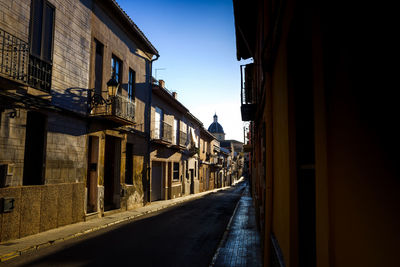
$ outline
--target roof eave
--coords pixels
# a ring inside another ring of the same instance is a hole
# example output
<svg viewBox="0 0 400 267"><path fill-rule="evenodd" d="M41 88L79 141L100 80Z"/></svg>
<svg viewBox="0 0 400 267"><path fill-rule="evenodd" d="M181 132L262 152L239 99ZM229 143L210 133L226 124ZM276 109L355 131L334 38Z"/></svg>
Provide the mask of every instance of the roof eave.
<svg viewBox="0 0 400 267"><path fill-rule="evenodd" d="M145 35L139 28L125 12L119 5L115 0L105 0L110 4L111 4L114 8L121 16L124 21L136 35L144 46L149 50L147 51L151 53L154 55L159 56L159 52L157 50L153 45L147 38Z"/></svg>

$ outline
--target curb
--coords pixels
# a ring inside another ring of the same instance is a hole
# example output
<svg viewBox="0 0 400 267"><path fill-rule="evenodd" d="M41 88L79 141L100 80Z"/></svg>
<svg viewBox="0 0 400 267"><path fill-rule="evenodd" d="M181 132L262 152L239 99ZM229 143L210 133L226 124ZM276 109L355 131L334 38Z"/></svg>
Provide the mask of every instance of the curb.
<svg viewBox="0 0 400 267"><path fill-rule="evenodd" d="M186 202L200 198L206 195L231 188L238 183L234 184L234 185L216 189L196 194L191 197L166 204L154 209L150 209L134 215L128 216L122 219L118 220L99 226L95 227L63 237L54 240L50 240L46 242L23 248L16 251L7 253L0 256L0 263L10 260L28 252L30 252L56 244L65 241L97 231L111 226L119 224L123 222L129 221L147 214L155 212Z"/></svg>

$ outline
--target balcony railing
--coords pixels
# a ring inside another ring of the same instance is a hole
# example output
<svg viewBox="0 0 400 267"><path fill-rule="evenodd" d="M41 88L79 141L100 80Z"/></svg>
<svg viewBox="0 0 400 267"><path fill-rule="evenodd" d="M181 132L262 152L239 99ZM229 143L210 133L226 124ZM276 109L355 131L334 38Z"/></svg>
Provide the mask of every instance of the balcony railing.
<svg viewBox="0 0 400 267"><path fill-rule="evenodd" d="M28 75L27 74L29 55L29 47L28 43L12 35L5 31L0 28L0 75L12 80L26 84Z"/></svg>
<svg viewBox="0 0 400 267"><path fill-rule="evenodd" d="M172 126L167 123L163 121L159 122L156 122L156 124L154 129L152 132L152 139L155 140L159 140L164 141L170 143L172 142Z"/></svg>
<svg viewBox="0 0 400 267"><path fill-rule="evenodd" d="M29 54L29 44L15 36L5 31L0 28L0 75L11 80L48 92L51 88L52 70L52 62L47 62L33 55Z"/></svg>
<svg viewBox="0 0 400 267"><path fill-rule="evenodd" d="M49 92L51 88L52 68L52 63L47 62L33 55L30 55L29 60L29 75L28 84L33 87L42 90Z"/></svg>
<svg viewBox="0 0 400 267"><path fill-rule="evenodd" d="M130 124L134 123L135 119L135 102L128 98L117 94L116 96L112 98L111 104L107 105L105 101L97 101L98 105L94 106L91 111L90 116L96 116L103 117L122 124ZM93 98L100 98L100 96L95 93L91 90L89 92L89 98L88 100L91 104Z"/></svg>

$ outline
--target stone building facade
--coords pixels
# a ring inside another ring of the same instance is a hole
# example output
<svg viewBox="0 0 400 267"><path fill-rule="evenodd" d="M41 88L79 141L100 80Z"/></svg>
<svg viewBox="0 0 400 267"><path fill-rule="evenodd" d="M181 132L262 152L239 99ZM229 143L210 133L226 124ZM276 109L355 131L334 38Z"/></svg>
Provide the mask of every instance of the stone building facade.
<svg viewBox="0 0 400 267"><path fill-rule="evenodd" d="M0 197L2 201L0 217L1 241L18 238L68 224L85 220L84 205L86 169L86 100L89 81L90 19L90 9L78 0L72 5L65 1L26 0L24 1L0 1L1 10L0 23L0 66L0 156L1 176Z"/></svg>
<svg viewBox="0 0 400 267"><path fill-rule="evenodd" d="M200 130L203 126L201 122L192 115L187 108L180 103L177 99L177 93L166 90L164 81L161 80L154 83L151 105L151 125L150 129L151 145L150 159L151 161L151 201L155 201L161 199L170 199L186 195L200 192L199 183L199 162Z"/></svg>
<svg viewBox="0 0 400 267"><path fill-rule="evenodd" d="M209 132L204 128L200 128L200 141L199 160L200 158L199 167L199 191L202 192L206 191L210 189L210 181L211 173L210 166L212 159L212 147L211 143L216 138Z"/></svg>
<svg viewBox="0 0 400 267"><path fill-rule="evenodd" d="M149 190L148 169L149 165L148 150L151 90L151 84L150 80L152 59L158 52L125 13L112 1L96 1L91 3L91 19L90 84L91 91L93 98L98 95L107 100L107 82L114 76L119 85L113 102L110 106L103 102L98 105L94 105L89 114L88 135L88 164L92 168L88 169L87 195L87 214L91 216L101 216L103 212L131 209L142 205L148 200Z"/></svg>
<svg viewBox="0 0 400 267"><path fill-rule="evenodd" d="M40 0L6 1L0 2L0 200L0 242L14 239L102 215L105 211L130 209L144 203L147 199L148 144L151 63L154 55L158 57L158 52L129 18L114 1L72 1ZM110 101L107 95L107 82L112 75L111 69L118 70L118 92Z"/></svg>

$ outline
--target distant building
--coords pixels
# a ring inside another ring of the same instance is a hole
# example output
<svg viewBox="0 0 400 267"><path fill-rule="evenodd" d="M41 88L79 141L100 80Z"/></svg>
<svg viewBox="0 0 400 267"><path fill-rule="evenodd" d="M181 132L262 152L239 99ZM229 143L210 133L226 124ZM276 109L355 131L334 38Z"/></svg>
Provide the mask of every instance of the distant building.
<svg viewBox="0 0 400 267"><path fill-rule="evenodd" d="M153 81L152 94L150 136L151 143L150 158L151 163L150 176L150 197L151 201L163 200L176 198L185 195L198 193L200 191L199 180L200 132L203 126L201 122L190 113L188 109L177 100L177 94L166 89L164 80ZM211 141L214 137L210 133Z"/></svg>
<svg viewBox="0 0 400 267"><path fill-rule="evenodd" d="M221 156L224 160L224 172L222 172L219 183L217 180L217 184L220 188L220 186L231 185L232 183L240 178L242 172L239 166L243 166L243 164L239 163L239 160L243 160L239 157L239 153L243 151L243 143L235 140L225 140L225 133L222 126L218 121L218 117L215 113L213 122L209 125L208 131L214 135L220 143L221 150L220 151Z"/></svg>
<svg viewBox="0 0 400 267"><path fill-rule="evenodd" d="M199 188L200 192L206 191L213 188L214 184L210 184L211 176L212 174L210 165L212 164L212 155L214 154L213 150L212 141L217 139L208 131L204 128L200 128L200 147L199 156L200 160L199 165Z"/></svg>
<svg viewBox="0 0 400 267"><path fill-rule="evenodd" d="M215 113L213 123L209 126L208 131L214 135L217 139L218 141L222 141L225 140L225 134L222 126L218 122L218 117Z"/></svg>

